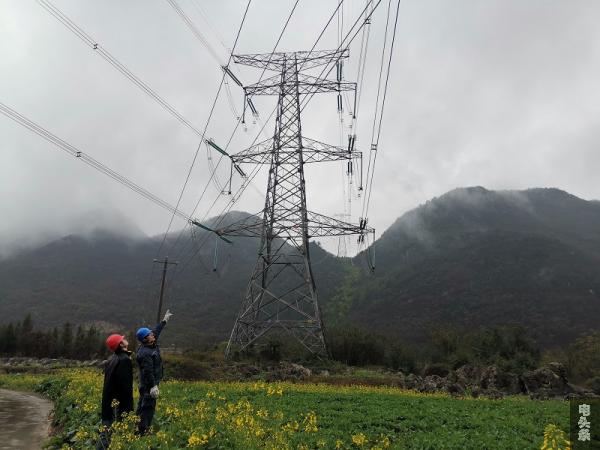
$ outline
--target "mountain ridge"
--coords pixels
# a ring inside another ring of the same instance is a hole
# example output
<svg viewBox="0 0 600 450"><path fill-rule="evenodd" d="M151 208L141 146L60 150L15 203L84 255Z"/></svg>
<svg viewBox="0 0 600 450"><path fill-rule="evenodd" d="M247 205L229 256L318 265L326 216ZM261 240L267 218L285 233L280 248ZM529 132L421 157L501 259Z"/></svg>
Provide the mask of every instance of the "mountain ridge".
<svg viewBox="0 0 600 450"><path fill-rule="evenodd" d="M376 270L372 274L364 262L364 252L353 258L338 258L313 243L311 247L314 274L326 325L345 326L352 324L417 342L433 328L441 326L471 327L516 324L525 326L542 345L551 346L571 340L579 333L598 328L593 319L600 313L600 276L594 269L600 261L600 202L584 200L556 188L537 188L520 191L491 191L482 187L456 188L400 216L375 242ZM159 269L151 276L158 236L135 239L100 232L89 238L71 235L0 262L0 322L21 319L26 312L32 312L35 321L47 327L66 319L87 323L100 319L130 330L141 324L150 324L155 314ZM173 342L219 341L227 338L256 259L257 240L238 238L233 246L219 245L216 268L213 272L214 243L198 249L198 242L211 237L198 230L196 241L177 240L178 231L167 236L165 244L190 265L169 270L167 304L179 317L174 321ZM212 218L206 224L235 222L249 215L237 210L223 220Z"/></svg>

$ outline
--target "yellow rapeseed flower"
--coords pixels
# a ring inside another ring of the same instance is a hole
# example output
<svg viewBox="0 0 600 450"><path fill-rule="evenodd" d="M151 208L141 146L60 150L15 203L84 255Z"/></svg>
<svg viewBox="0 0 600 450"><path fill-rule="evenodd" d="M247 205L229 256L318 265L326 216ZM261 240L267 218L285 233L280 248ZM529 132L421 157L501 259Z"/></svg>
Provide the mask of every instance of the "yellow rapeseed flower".
<svg viewBox="0 0 600 450"><path fill-rule="evenodd" d="M82 426L75 434L73 440L74 438L74 441L78 442L86 440L89 436L89 434Z"/></svg>
<svg viewBox="0 0 600 450"><path fill-rule="evenodd" d="M287 432L289 433L293 433L298 431L300 427L298 422L294 420L294 421L289 422L284 425L283 425L282 429Z"/></svg>
<svg viewBox="0 0 600 450"><path fill-rule="evenodd" d="M318 431L317 422L317 417L315 412L311 411L311 412L307 413L303 422L305 432L316 432Z"/></svg>
<svg viewBox="0 0 600 450"><path fill-rule="evenodd" d="M188 441L188 447L193 447L205 445L209 441L209 437L207 434L203 434L199 436L194 433L193 433L189 436Z"/></svg>
<svg viewBox="0 0 600 450"><path fill-rule="evenodd" d="M544 434L544 440L540 450L571 450L571 444L566 435L564 431L554 424L549 424L545 427Z"/></svg>
<svg viewBox="0 0 600 450"><path fill-rule="evenodd" d="M387 448L389 447L391 443L389 437L383 435L382 434L380 443L383 448Z"/></svg>
<svg viewBox="0 0 600 450"><path fill-rule="evenodd" d="M367 438L364 433L359 433L355 435L352 435L351 439L354 444L360 447L367 443Z"/></svg>

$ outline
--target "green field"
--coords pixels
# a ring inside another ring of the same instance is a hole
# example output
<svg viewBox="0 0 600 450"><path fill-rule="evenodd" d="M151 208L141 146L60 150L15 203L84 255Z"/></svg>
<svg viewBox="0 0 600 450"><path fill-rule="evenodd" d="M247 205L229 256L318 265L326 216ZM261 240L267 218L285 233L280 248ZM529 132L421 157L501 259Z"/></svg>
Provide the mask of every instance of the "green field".
<svg viewBox="0 0 600 450"><path fill-rule="evenodd" d="M535 401L522 398L507 398L500 400L455 398L441 394L427 395L392 388L251 382L244 383L188 382L173 381L162 383L153 435L140 438L133 433L135 425L133 416L114 428L112 449L175 449L179 448L242 449L270 448L275 449L353 449L357 448L374 449L538 449L542 446L544 427L552 422L565 431L568 426L568 403L560 401ZM36 390L55 400L57 433L51 442L51 448L92 448L100 424L99 411L102 377L97 371L64 371L54 375L0 375L0 388Z"/></svg>

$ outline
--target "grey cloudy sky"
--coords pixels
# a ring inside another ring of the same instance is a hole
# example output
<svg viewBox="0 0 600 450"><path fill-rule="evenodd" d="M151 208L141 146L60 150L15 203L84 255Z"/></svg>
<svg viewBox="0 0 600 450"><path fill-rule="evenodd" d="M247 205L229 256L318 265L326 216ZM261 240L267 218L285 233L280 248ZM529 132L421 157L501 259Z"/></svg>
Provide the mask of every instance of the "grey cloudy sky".
<svg viewBox="0 0 600 450"><path fill-rule="evenodd" d="M600 2L593 0L402 0L396 44L369 219L380 233L404 212L455 187L480 184L493 190L553 186L587 199L600 198L600 186L597 182L600 94L597 84L600 77ZM198 138L65 28L35 1L0 0L0 101L174 205L199 142ZM61 151L0 114L0 211L0 251L95 226L128 221L148 234L164 233L170 214ZM220 79L218 63L194 37L166 0L127 1L55 0L54 4L200 129L204 126ZM247 1L177 1L225 61ZM270 52L294 1L253 0L235 53ZM288 51L309 49L338 1L302 0L278 49ZM373 20L365 85L358 123L358 148L368 150L387 1L382 3ZM333 163L307 172L309 208L330 215L344 213L344 165ZM312 101L303 118L304 135L326 142L339 143L340 133L335 96L324 95ZM226 95L222 94L206 136L225 143L236 123ZM202 148L181 206L190 213L210 175L206 150ZM234 207L254 213L262 207L266 178L263 171ZM219 213L231 198L222 195L209 212L219 190L211 184L195 216ZM248 130L237 133L230 148L233 153L251 144L260 126L249 121ZM347 0L344 13L346 23L354 20L365 0ZM355 80L359 46L353 44L345 78ZM275 97L255 100L264 121L274 107ZM260 70L239 67L236 73L246 83L257 81ZM335 21L318 48L337 47ZM241 90L231 84L236 109L242 105ZM353 199L353 221L357 220L361 199ZM230 169L224 166L218 173L224 181ZM266 134L272 134L272 123L267 123Z"/></svg>

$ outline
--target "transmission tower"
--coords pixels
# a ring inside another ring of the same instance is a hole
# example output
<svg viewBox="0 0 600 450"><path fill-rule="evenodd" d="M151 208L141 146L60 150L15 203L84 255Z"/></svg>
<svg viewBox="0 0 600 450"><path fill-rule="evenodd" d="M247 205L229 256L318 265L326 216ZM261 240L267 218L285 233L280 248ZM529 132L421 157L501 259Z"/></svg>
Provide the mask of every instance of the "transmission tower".
<svg viewBox="0 0 600 450"><path fill-rule="evenodd" d="M216 231L222 236L242 236L261 237L257 263L252 274L228 343L226 354L230 355L234 347L244 351L271 330L279 330L298 340L312 354L327 355L322 320L310 261L309 238L357 234L364 240L365 233L372 232L363 219L358 226L307 210L304 164L331 161L347 161L350 172L356 159L362 158L361 153L354 150L354 139L350 137L348 148L336 147L302 136L301 117L301 98L306 94L338 92L338 106L341 101L341 92L355 90L356 84L342 81L340 60L348 57L348 50L330 51L277 53L232 56L236 63L278 72L276 75L244 88L246 99L250 100L253 95L278 95L278 101L274 137L259 143L231 157L233 165L248 163L270 165L264 209L259 213ZM336 81L312 76L303 72L332 62L339 67ZM253 111L255 106L248 102Z"/></svg>

